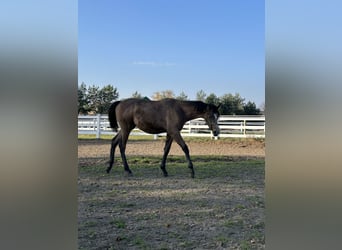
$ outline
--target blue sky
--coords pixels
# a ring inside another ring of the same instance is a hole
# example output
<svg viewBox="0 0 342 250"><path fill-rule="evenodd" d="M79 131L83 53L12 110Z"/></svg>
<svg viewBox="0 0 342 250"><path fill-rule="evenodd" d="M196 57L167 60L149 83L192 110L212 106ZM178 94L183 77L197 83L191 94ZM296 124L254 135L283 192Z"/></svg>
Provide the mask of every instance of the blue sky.
<svg viewBox="0 0 342 250"><path fill-rule="evenodd" d="M143 1L135 0L103 0L99 1L87 0L81 0L79 4L78 14L79 18L78 51L78 77L79 84L85 82L88 86L94 84L100 86L110 84L118 88L120 99L130 97L136 90L144 96L151 96L154 92L170 89L177 95L183 91L188 95L190 99L195 99L197 92L202 89L208 94L213 93L219 96L228 93L238 93L248 101L254 101L258 106L265 101L265 34L264 1L228 0L207 1L203 0L147 0Z"/></svg>

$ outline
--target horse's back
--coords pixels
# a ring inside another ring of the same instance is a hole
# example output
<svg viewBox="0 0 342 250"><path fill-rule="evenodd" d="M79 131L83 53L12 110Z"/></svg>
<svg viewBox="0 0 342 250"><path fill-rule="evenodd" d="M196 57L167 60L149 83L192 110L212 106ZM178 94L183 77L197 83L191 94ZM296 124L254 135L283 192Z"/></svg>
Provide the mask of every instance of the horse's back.
<svg viewBox="0 0 342 250"><path fill-rule="evenodd" d="M117 111L118 120L128 119L132 119L136 112L137 108L144 106L145 106L145 103L150 102L149 100L136 98L130 98L128 99L122 100L118 106Z"/></svg>

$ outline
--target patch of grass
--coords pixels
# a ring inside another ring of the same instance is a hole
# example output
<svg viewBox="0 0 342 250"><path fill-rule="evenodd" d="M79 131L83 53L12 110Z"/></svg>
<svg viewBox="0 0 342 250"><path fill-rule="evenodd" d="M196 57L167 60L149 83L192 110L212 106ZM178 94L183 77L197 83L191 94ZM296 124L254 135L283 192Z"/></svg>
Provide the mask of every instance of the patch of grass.
<svg viewBox="0 0 342 250"><path fill-rule="evenodd" d="M223 222L223 226L230 228L233 227L240 227L242 228L244 224L243 220L241 219L230 219L228 220L227 220Z"/></svg>
<svg viewBox="0 0 342 250"><path fill-rule="evenodd" d="M243 205L241 204L240 204L239 204L235 206L235 210L242 210L247 208Z"/></svg>
<svg viewBox="0 0 342 250"><path fill-rule="evenodd" d="M138 141L147 141L158 140L162 140L164 141L166 137L164 136L158 136L156 140L154 136L155 135L146 134L148 135L131 135L129 136L129 140ZM259 142L264 143L266 139L262 138L219 138L218 141L230 142ZM209 142L215 140L209 137L202 137L184 136L183 138L185 142ZM96 140L96 135L94 134L79 134L77 139L84 140ZM100 135L100 139L103 140L110 140L114 137L114 133L113 135Z"/></svg>
<svg viewBox="0 0 342 250"><path fill-rule="evenodd" d="M183 241L179 243L179 247L181 247L183 249L192 249L194 245L193 242L189 241Z"/></svg>
<svg viewBox="0 0 342 250"><path fill-rule="evenodd" d="M88 229L87 233L87 237L91 239L94 239L97 235L96 231L93 229Z"/></svg>
<svg viewBox="0 0 342 250"><path fill-rule="evenodd" d="M240 249L243 250L247 250L252 249L252 245L249 241L245 240L244 240L240 242Z"/></svg>
<svg viewBox="0 0 342 250"><path fill-rule="evenodd" d="M121 202L123 203L119 203L118 206L120 208L131 208L135 206L135 204L133 203L125 202Z"/></svg>
<svg viewBox="0 0 342 250"><path fill-rule="evenodd" d="M88 222L84 223L84 226L89 227L93 227L97 226L97 222L93 221L86 221Z"/></svg>
<svg viewBox="0 0 342 250"><path fill-rule="evenodd" d="M252 226L253 229L264 229L265 227L265 223L262 221L253 225Z"/></svg>
<svg viewBox="0 0 342 250"><path fill-rule="evenodd" d="M144 156L130 156L128 160L128 164L133 167L135 166L133 165L150 165L159 166L161 162L162 157L150 156L146 157ZM121 164L121 161L120 162Z"/></svg>
<svg viewBox="0 0 342 250"><path fill-rule="evenodd" d="M96 175L100 175L105 176L108 174L105 171L107 166L102 165L104 166L94 165L83 165L81 164L79 169L79 173L98 174Z"/></svg>
<svg viewBox="0 0 342 250"><path fill-rule="evenodd" d="M254 186L258 184L254 180L248 180L248 176L260 175L263 180L264 170L264 159L243 159L221 156L194 156L192 159L194 165L195 175L195 180L213 178L228 178L230 182L236 180L240 182L243 181L249 181ZM133 173L133 177L151 178L162 177L162 173L160 167L161 157L155 156L150 156L146 157L142 156L133 156L128 159L128 163ZM82 174L95 174L101 177L106 177L111 178L116 175L125 176L125 173L120 160L118 160L115 167L112 170L110 174L106 173L107 164L104 160L102 165L80 165L79 172ZM190 171L187 165L187 162L184 156L169 156L167 160L166 167L169 174L169 178L181 177L182 178L190 176Z"/></svg>
<svg viewBox="0 0 342 250"><path fill-rule="evenodd" d="M117 227L115 228L122 229L126 228L126 224L124 220L120 219L113 219L110 223L111 225L115 225Z"/></svg>
<svg viewBox="0 0 342 250"><path fill-rule="evenodd" d="M104 246L113 246L113 249L202 249L215 249L219 248L232 249L263 249L265 244L264 231L265 226L264 219L264 159L222 156L196 156L192 157L195 170L195 180L190 177L189 170L184 156L170 156L167 162L168 178L164 178L159 167L161 158L157 156L153 157L132 157L128 160L133 173L133 177L127 177L124 173L123 167L114 167L109 175L105 171L107 166L106 161L101 159L83 158L84 165L79 164L79 247L87 249L95 249L100 243Z"/></svg>
<svg viewBox="0 0 342 250"><path fill-rule="evenodd" d="M220 235L214 238L214 239L218 244L216 245L222 246L226 244L231 241L231 238L228 236L224 235Z"/></svg>
<svg viewBox="0 0 342 250"><path fill-rule="evenodd" d="M141 236L136 236L133 240L133 244L137 246L139 246L140 249L148 249L148 245L147 244Z"/></svg>
<svg viewBox="0 0 342 250"><path fill-rule="evenodd" d="M246 201L250 203L253 207L257 207L264 208L265 206L264 202L264 198L259 196L250 196L246 198Z"/></svg>
<svg viewBox="0 0 342 250"><path fill-rule="evenodd" d="M250 233L250 234L248 238L249 238L251 242L262 242L263 244L264 238L264 234L259 231L253 231L251 232Z"/></svg>
<svg viewBox="0 0 342 250"><path fill-rule="evenodd" d="M144 214L137 215L136 218L137 221L150 221L159 217L159 214L155 213L142 213Z"/></svg>
<svg viewBox="0 0 342 250"><path fill-rule="evenodd" d="M80 140L85 139L96 139L96 135L94 134L79 134L78 137L78 139L82 139Z"/></svg>

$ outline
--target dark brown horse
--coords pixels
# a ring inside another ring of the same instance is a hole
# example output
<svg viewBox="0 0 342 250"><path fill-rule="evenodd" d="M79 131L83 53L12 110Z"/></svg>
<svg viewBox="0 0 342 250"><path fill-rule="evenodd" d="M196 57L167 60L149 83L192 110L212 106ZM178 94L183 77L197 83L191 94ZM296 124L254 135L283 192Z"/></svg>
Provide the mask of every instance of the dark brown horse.
<svg viewBox="0 0 342 250"><path fill-rule="evenodd" d="M180 133L185 123L190 120L197 118L204 118L215 137L219 134L219 128L217 124L219 115L218 108L214 105L210 104L206 104L200 101L183 101L172 99L165 99L158 101L152 101L145 99L139 99L133 98L115 102L109 107L109 117L110 125L116 132L119 124L120 130L112 140L111 146L109 167L107 169L107 173L111 171L114 161L114 154L116 146L119 145L121 155L125 171L132 175L132 173L128 166L125 153L126 145L130 132L136 127L143 131L152 134L167 133L164 153L160 167L165 177L168 176L165 166L166 161L173 139L177 142L184 152L191 172L191 177L194 178L194 171L192 162L189 154L189 150Z"/></svg>

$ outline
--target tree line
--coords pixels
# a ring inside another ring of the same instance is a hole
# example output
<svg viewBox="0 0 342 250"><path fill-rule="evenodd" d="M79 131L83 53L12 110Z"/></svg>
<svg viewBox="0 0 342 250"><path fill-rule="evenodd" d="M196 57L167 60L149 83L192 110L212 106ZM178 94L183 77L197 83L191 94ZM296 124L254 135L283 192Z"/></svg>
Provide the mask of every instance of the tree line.
<svg viewBox="0 0 342 250"><path fill-rule="evenodd" d="M87 87L85 83L82 83L78 88L78 114L103 114L107 113L111 103L118 99L119 95L117 89L111 85L107 85L101 88L94 85Z"/></svg>
<svg viewBox="0 0 342 250"><path fill-rule="evenodd" d="M116 87L111 85L107 85L101 88L98 86L92 85L87 87L85 83L82 83L78 88L78 114L104 114L108 113L109 106L119 98L119 93ZM244 98L237 93L233 94L229 93L218 96L214 93L206 94L203 90L199 90L196 94L196 100L202 101L209 104L219 105L220 103L219 111L221 115L257 115L261 114L261 110L257 107L255 103L250 101L246 102ZM154 92L150 99L153 100L160 100L164 98L174 98L180 100L189 100L188 96L182 91L179 95L175 95L172 90L166 90L162 91ZM147 98L136 91L132 95L131 97L138 98Z"/></svg>

